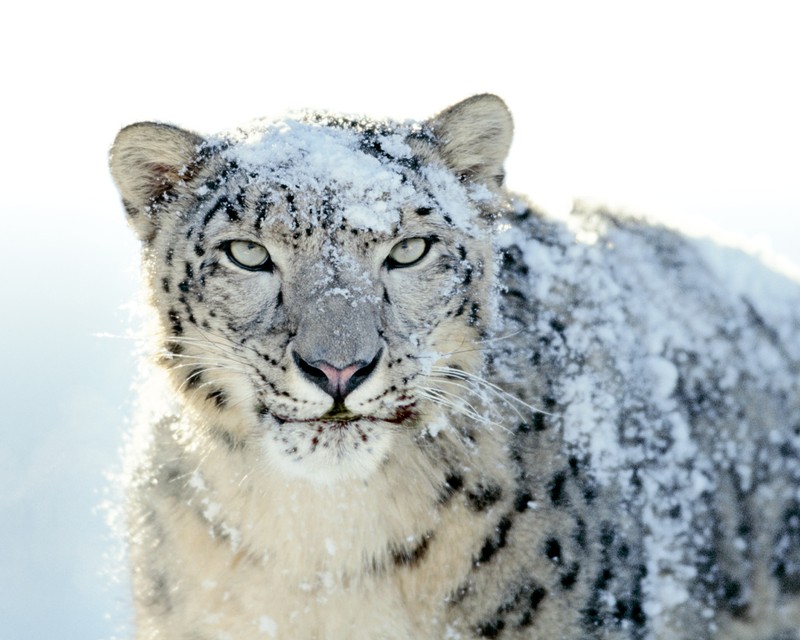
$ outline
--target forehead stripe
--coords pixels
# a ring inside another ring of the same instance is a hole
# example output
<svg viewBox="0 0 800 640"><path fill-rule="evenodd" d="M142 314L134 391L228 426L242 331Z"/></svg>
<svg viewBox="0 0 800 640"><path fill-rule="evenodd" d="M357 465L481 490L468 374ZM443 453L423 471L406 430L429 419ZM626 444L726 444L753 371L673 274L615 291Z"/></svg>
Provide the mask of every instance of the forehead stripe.
<svg viewBox="0 0 800 640"><path fill-rule="evenodd" d="M224 195L217 199L217 200L204 216L202 225L203 227L207 226L214 217L221 209L229 207L230 203L227 196Z"/></svg>

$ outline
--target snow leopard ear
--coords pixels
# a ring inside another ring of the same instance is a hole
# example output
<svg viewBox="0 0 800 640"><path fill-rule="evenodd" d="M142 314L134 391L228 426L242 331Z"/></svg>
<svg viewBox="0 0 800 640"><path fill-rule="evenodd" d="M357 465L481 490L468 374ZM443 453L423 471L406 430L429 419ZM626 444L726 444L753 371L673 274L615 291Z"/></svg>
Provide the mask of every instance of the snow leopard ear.
<svg viewBox="0 0 800 640"><path fill-rule="evenodd" d="M198 156L198 150L203 140L194 133L170 125L148 122L142 122L123 128L118 134L111 149L109 162L112 175L122 198L130 222L142 240L152 239L158 224L154 216L155 205L169 199L177 185L191 178Z"/></svg>
<svg viewBox="0 0 800 640"><path fill-rule="evenodd" d="M463 178L480 181L492 186L501 186L504 179L503 164L509 151L513 130L513 123L511 115L505 103L497 96L490 94L480 94L467 99L447 109L433 118L429 123L439 143L439 150L447 165Z"/></svg>

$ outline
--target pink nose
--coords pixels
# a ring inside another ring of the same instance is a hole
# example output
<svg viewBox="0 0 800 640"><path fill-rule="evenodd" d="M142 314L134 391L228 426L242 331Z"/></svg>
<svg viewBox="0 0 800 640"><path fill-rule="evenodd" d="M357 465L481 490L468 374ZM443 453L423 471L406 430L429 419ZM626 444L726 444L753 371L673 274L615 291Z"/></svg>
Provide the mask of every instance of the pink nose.
<svg viewBox="0 0 800 640"><path fill-rule="evenodd" d="M352 363L342 368L336 367L323 360L317 360L310 363L295 352L293 356L294 361L305 378L320 388L332 397L338 403L342 403L345 397L365 381L376 367L381 357L382 350L378 350L377 354L369 361L360 361Z"/></svg>
<svg viewBox="0 0 800 640"><path fill-rule="evenodd" d="M355 373L364 367L361 363L353 364L343 369L338 369L326 363L318 362L313 366L323 372L328 381L328 392L335 397L346 397L348 384Z"/></svg>

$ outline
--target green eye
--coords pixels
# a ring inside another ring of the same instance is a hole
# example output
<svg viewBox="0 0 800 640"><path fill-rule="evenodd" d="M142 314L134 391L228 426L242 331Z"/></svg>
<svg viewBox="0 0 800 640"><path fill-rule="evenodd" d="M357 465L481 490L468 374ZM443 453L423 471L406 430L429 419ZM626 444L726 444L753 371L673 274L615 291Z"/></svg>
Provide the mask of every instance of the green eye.
<svg viewBox="0 0 800 640"><path fill-rule="evenodd" d="M257 271L271 271L272 267L269 253L265 247L255 242L244 240L235 240L226 244L225 249L227 257L237 266L246 270Z"/></svg>
<svg viewBox="0 0 800 640"><path fill-rule="evenodd" d="M433 241L428 238L415 237L403 240L397 243L392 249L386 261L387 268L401 268L410 266L420 261L428 252Z"/></svg>

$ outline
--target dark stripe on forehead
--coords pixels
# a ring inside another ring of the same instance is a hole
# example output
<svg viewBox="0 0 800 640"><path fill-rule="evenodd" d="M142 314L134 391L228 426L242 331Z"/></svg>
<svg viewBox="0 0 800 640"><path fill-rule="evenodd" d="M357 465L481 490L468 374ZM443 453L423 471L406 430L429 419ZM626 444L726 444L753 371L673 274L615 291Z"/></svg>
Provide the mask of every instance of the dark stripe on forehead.
<svg viewBox="0 0 800 640"><path fill-rule="evenodd" d="M241 216L245 209L245 193L243 188L240 188L235 198L235 205L231 204L226 210L226 212L230 221L236 221L240 220Z"/></svg>
<svg viewBox="0 0 800 640"><path fill-rule="evenodd" d="M238 221L244 208L245 196L242 189L235 198L236 203L231 202L230 198L226 195L221 196L212 206L207 212L203 218L202 227L205 228L218 213L223 212L227 215L229 221Z"/></svg>
<svg viewBox="0 0 800 640"><path fill-rule="evenodd" d="M261 194L256 201L255 208L256 217L255 222L255 227L258 231L262 228L265 218L269 213L273 205L272 201L269 194Z"/></svg>
<svg viewBox="0 0 800 640"><path fill-rule="evenodd" d="M205 228L214 217L223 207L227 206L228 202L227 196L221 196L212 206L207 212L204 217L202 224Z"/></svg>
<svg viewBox="0 0 800 640"><path fill-rule="evenodd" d="M293 193L287 191L285 198L288 209L290 213L295 214L297 211L295 204L295 197Z"/></svg>

